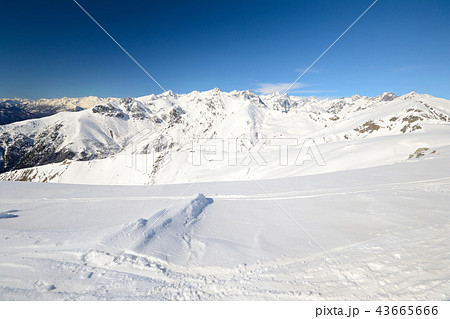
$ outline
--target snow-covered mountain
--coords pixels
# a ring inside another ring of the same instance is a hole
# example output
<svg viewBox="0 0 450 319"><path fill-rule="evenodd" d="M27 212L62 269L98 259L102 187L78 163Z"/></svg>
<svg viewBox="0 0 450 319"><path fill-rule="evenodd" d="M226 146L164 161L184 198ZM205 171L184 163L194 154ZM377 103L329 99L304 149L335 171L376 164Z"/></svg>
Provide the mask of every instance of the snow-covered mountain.
<svg viewBox="0 0 450 319"><path fill-rule="evenodd" d="M35 100L16 98L9 99L5 98L0 98L0 125L2 125L24 120L49 116L61 112L72 112L79 111L90 108L99 104L119 100L115 98L100 98L93 96L88 97L74 98L41 99Z"/></svg>
<svg viewBox="0 0 450 319"><path fill-rule="evenodd" d="M44 102L53 105L64 105L64 108L96 106L77 112L64 112L38 119L33 119L0 126L0 174L0 179L91 184L154 184L188 182L199 179L203 181L259 179L303 175L390 164L424 156L439 156L450 143L450 101L414 92L400 96L388 92L375 97L355 96L338 99L318 99L314 97L301 97L278 94L257 95L250 91L221 92L218 88L204 92L195 91L188 94L178 94L168 91L162 94L133 98L100 100L93 97ZM280 165L280 138L290 143L288 162L298 157L302 143L308 140L313 140L326 165L317 165L317 161L306 161L301 165ZM193 158L200 149L199 163ZM260 153L265 163L257 162ZM217 156L218 147L224 156ZM298 141L298 145L292 145L293 138ZM231 165L230 158L237 159Z"/></svg>

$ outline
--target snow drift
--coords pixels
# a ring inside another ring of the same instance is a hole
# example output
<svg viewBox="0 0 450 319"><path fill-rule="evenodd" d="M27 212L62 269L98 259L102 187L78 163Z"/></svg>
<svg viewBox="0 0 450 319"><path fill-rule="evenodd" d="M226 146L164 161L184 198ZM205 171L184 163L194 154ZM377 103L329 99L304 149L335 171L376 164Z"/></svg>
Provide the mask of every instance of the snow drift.
<svg viewBox="0 0 450 319"><path fill-rule="evenodd" d="M115 231L111 234L107 235L103 242L105 245L143 255L152 256L159 258L163 260L180 264L188 264L201 257L205 244L195 238L197 223L201 221L205 216L207 206L213 203L212 198L207 198L202 194L197 194L190 200L177 203L166 209L161 210L147 219L141 218L122 227L119 231Z"/></svg>

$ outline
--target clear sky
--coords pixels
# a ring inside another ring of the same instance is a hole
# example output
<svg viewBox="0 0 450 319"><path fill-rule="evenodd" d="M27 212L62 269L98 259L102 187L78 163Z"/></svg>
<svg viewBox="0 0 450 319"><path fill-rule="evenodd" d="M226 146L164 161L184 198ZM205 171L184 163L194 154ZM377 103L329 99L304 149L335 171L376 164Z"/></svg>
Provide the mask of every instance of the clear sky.
<svg viewBox="0 0 450 319"><path fill-rule="evenodd" d="M249 89L263 94L293 82L374 0L258 1L195 1L77 0L165 89L180 93L208 90L217 87L224 91ZM68 96L73 97L92 95L121 97L160 94L161 90L129 57L70 0L48 1L25 1L2 1L0 25L0 97L47 98ZM374 96L389 90L398 95L413 91L450 99L450 0L379 0L365 16L324 56L290 93L297 95L329 97L349 96L355 94Z"/></svg>

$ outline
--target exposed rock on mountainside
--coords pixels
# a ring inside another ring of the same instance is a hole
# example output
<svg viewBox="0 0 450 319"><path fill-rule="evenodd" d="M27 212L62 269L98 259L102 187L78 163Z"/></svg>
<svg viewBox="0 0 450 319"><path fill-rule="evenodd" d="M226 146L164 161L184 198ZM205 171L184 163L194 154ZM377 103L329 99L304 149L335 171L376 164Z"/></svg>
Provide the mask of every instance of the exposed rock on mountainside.
<svg viewBox="0 0 450 319"><path fill-rule="evenodd" d="M124 118L124 113L118 108L110 104L105 104L107 105L98 105L92 108L92 112L95 113L97 113L106 116L120 118Z"/></svg>

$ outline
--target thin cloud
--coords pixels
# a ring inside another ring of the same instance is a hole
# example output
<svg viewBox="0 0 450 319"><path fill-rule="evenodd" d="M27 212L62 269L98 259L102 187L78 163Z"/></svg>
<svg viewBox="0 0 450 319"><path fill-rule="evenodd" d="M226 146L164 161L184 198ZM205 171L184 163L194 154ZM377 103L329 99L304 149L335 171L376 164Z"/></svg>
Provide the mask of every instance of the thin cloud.
<svg viewBox="0 0 450 319"><path fill-rule="evenodd" d="M337 90L294 90L296 91L292 91L292 93L309 94L318 94L327 93L331 93L340 92Z"/></svg>
<svg viewBox="0 0 450 319"><path fill-rule="evenodd" d="M426 65L422 65L416 64L418 65L407 65L400 67L394 68L393 71L396 72L402 72L414 70L421 69L426 67Z"/></svg>
<svg viewBox="0 0 450 319"><path fill-rule="evenodd" d="M255 89L256 94L257 93L264 94L270 94L276 92L283 92L288 89L291 85L293 83L257 83L259 84L255 84L260 88ZM295 89L299 89L305 87L306 85L302 83L295 83L291 88L291 90Z"/></svg>

